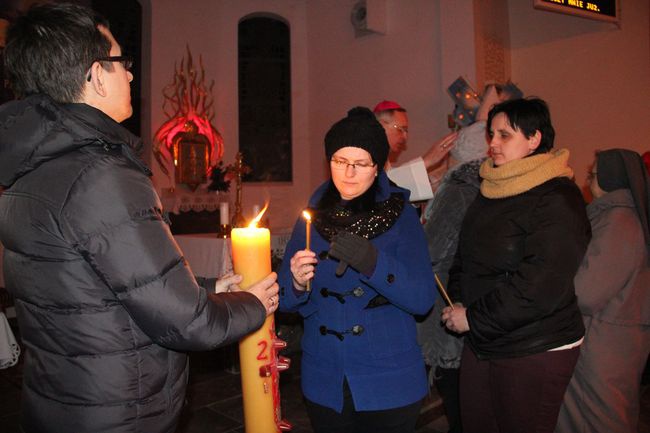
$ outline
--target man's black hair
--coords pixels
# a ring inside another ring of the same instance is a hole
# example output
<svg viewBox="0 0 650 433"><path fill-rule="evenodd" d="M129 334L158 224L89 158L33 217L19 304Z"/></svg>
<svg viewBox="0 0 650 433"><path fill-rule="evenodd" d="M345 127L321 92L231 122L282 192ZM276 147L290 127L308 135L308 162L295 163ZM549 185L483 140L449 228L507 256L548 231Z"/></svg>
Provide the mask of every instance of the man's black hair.
<svg viewBox="0 0 650 433"><path fill-rule="evenodd" d="M26 14L18 17L8 30L4 54L6 70L10 85L17 96L22 97L37 93L47 94L56 101L62 103L77 102L81 99L85 80L89 70L95 60L110 55L111 43L98 29L98 24L108 28L107 22L89 9L78 5L62 3L49 3L31 7Z"/></svg>

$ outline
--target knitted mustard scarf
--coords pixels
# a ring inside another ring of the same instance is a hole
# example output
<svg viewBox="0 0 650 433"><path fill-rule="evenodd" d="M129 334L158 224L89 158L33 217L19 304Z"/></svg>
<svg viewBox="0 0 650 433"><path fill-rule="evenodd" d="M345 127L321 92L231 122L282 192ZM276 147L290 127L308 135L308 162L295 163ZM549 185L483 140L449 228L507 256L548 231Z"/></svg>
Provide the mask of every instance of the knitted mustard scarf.
<svg viewBox="0 0 650 433"><path fill-rule="evenodd" d="M504 198L514 196L527 191L551 179L558 177L573 177L573 170L568 166L569 152L566 148L536 155L508 162L500 166L495 167L491 158L484 161L480 168L480 175L483 180L480 188L481 194L487 198Z"/></svg>

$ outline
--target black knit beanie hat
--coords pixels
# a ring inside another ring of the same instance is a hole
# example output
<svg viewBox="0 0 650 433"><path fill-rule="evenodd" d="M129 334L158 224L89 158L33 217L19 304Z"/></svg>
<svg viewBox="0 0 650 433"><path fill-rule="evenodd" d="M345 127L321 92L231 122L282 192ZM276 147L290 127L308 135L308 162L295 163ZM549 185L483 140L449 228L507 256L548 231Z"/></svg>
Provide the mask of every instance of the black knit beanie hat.
<svg viewBox="0 0 650 433"><path fill-rule="evenodd" d="M596 166L598 185L604 192L610 192L619 189L630 189L644 234L646 244L650 249L650 180L641 156L637 152L626 149L609 149L597 153L597 162Z"/></svg>
<svg viewBox="0 0 650 433"><path fill-rule="evenodd" d="M385 131L383 127L376 119L375 115L367 107L355 107L348 111L347 117L340 120L333 125L327 133L324 140L325 144L326 159L330 160L335 152L344 147L357 147L365 150L371 155L373 162L377 164L377 169L382 170L388 157L389 149L389 145Z"/></svg>

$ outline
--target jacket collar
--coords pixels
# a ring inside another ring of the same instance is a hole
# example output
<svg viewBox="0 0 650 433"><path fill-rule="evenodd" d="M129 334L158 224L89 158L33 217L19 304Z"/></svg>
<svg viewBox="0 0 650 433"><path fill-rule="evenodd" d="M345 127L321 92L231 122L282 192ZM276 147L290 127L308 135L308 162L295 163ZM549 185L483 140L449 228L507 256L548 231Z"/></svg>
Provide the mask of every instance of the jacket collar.
<svg viewBox="0 0 650 433"><path fill-rule="evenodd" d="M141 140L102 112L85 104L58 104L46 95L36 94L21 100L9 102L0 107L0 186L10 186L18 179L46 162L65 154L89 145L102 145L107 148L119 147L124 155L146 173L151 174L141 161L133 153L142 148Z"/></svg>

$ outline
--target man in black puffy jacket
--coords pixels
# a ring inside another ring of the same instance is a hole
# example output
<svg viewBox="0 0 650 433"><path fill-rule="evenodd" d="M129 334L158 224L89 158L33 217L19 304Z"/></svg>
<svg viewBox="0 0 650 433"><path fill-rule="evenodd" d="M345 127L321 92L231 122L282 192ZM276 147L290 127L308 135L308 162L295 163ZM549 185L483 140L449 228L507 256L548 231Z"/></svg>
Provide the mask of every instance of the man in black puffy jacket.
<svg viewBox="0 0 650 433"><path fill-rule="evenodd" d="M5 246L4 261L6 287L15 297L20 329L26 351L22 403L22 428L28 432L173 432L183 403L188 373L187 350L207 350L232 342L258 328L277 306L277 286L274 273L245 292L215 294L198 286L162 217L161 204L149 179L150 172L136 156L142 142L117 123L131 116L129 58L125 57L106 24L96 19L91 11L78 6L50 4L33 8L10 27L4 57L13 88L23 99L0 106L0 187L6 188L0 199L0 240Z"/></svg>

